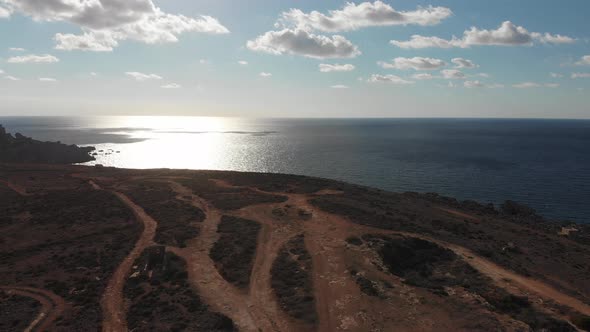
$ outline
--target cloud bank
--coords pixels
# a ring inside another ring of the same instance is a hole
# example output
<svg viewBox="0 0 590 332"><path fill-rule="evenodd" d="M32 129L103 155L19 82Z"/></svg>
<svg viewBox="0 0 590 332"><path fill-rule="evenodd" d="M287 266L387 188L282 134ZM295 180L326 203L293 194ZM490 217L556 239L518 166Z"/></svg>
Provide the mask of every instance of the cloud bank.
<svg viewBox="0 0 590 332"><path fill-rule="evenodd" d="M125 72L125 75L134 79L138 81L157 80L160 80L164 78L160 76L155 74L147 74L139 72Z"/></svg>
<svg viewBox="0 0 590 332"><path fill-rule="evenodd" d="M390 69L407 70L411 69L416 70L435 70L440 68L446 66L446 62L442 60L433 58L418 57L408 58L398 57L393 59L391 63L385 62L378 62L379 65L385 69Z"/></svg>
<svg viewBox="0 0 590 332"><path fill-rule="evenodd" d="M56 49L65 50L104 51L112 51L121 41L133 40L149 44L171 42L176 42L180 34L187 32L196 32L216 34L221 34L230 32L216 19L209 16L202 16L194 18L166 13L156 6L151 0L5 0L0 0L0 4L7 8L8 12L17 12L40 22L66 22L80 26L82 34L59 33L54 36L56 43Z"/></svg>
<svg viewBox="0 0 590 332"><path fill-rule="evenodd" d="M309 31L313 30L327 32L337 32L357 30L362 28L380 26L411 25L429 26L438 24L445 19L451 16L452 12L449 8L428 6L429 7L419 7L415 10L409 11L398 11L389 5L381 1L372 2L364 2L357 4L350 2L345 5L342 9L329 11L328 15L315 11L306 13L298 9L292 9L281 14L278 24L279 26L292 27Z"/></svg>
<svg viewBox="0 0 590 332"><path fill-rule="evenodd" d="M577 63L576 61L576 65L590 65L590 55L584 55Z"/></svg>
<svg viewBox="0 0 590 332"><path fill-rule="evenodd" d="M58 58L52 55L46 54L42 55L38 55L30 54L31 55L17 56L8 58L6 62L16 64L37 63L54 63L59 62Z"/></svg>
<svg viewBox="0 0 590 332"><path fill-rule="evenodd" d="M462 72L458 70L454 69L447 69L441 71L442 77L445 79L466 79L466 75Z"/></svg>
<svg viewBox="0 0 590 332"><path fill-rule="evenodd" d="M522 26L518 26L509 21L505 21L495 30L480 29L472 27L468 30L464 31L462 39L454 36L449 41L438 37L427 37L419 35L413 35L409 41L403 41L391 40L390 43L395 46L406 49L439 48L468 48L474 46L490 45L499 46L530 46L537 42L545 44L567 44L574 43L575 39L567 36L559 35L554 35L547 33L530 32Z"/></svg>
<svg viewBox="0 0 590 332"><path fill-rule="evenodd" d="M395 85L410 85L415 83L415 82L402 79L401 77L394 75L389 75L373 74L367 81L370 83L387 83Z"/></svg>
<svg viewBox="0 0 590 332"><path fill-rule="evenodd" d="M559 84L553 83L544 83L544 84L533 82L524 82L522 83L514 84L513 87L515 88L522 89L539 88L543 87L550 88L555 88L559 86Z"/></svg>
<svg viewBox="0 0 590 332"><path fill-rule="evenodd" d="M590 78L590 73L581 73L577 72L579 73L572 73L571 77L572 79L585 78Z"/></svg>
<svg viewBox="0 0 590 332"><path fill-rule="evenodd" d="M471 69L479 67L472 61L467 59L459 58L454 58L450 61L454 64L455 64L457 69Z"/></svg>
<svg viewBox="0 0 590 332"><path fill-rule="evenodd" d="M319 64L319 71L324 73L331 72L347 72L355 70L355 66L351 64Z"/></svg>
<svg viewBox="0 0 590 332"><path fill-rule="evenodd" d="M285 29L280 31L269 31L253 40L247 42L247 46L250 50L278 55L290 54L319 59L336 58L352 58L361 54L357 47L344 37L339 35L335 35L331 37L313 34L301 29L289 30L291 29Z"/></svg>

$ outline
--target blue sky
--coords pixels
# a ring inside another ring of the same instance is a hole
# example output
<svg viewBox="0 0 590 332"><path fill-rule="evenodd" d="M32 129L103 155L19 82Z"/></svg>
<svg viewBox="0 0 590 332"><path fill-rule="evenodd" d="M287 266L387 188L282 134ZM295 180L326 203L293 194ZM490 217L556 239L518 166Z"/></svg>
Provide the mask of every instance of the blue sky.
<svg viewBox="0 0 590 332"><path fill-rule="evenodd" d="M276 117L507 117L590 118L588 91L590 87L590 27L587 22L590 4L587 0L555 1L386 1L382 2L308 1L262 1L100 0L84 1L46 0L42 8L33 0L0 0L0 115L58 115L135 114Z"/></svg>

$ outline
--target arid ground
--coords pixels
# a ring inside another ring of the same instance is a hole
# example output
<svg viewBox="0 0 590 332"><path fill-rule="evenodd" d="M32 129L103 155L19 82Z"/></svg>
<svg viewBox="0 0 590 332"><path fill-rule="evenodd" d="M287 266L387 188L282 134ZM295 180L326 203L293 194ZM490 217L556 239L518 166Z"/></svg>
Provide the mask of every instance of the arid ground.
<svg viewBox="0 0 590 332"><path fill-rule="evenodd" d="M433 194L393 193L322 179L273 174L172 170L129 170L98 167L0 164L0 331L444 331L573 331L590 329L590 232L587 226L545 221L527 208L510 202L498 208L473 202L461 202Z"/></svg>

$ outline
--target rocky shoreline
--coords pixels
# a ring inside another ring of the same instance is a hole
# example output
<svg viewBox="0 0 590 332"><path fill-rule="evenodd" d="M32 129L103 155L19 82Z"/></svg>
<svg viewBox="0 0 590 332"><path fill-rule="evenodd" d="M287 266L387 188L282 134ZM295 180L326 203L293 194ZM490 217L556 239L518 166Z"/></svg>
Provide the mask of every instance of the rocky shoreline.
<svg viewBox="0 0 590 332"><path fill-rule="evenodd" d="M4 127L0 124L0 162L21 163L69 164L93 161L96 159L90 154L96 149L93 147L79 147L75 145L67 145L60 142L42 142L22 135L18 132L14 136L6 132Z"/></svg>

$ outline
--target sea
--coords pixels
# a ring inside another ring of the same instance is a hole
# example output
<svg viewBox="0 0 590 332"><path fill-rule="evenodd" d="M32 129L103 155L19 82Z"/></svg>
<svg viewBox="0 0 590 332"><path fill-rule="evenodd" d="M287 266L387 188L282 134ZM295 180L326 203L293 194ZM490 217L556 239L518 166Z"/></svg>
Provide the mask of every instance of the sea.
<svg viewBox="0 0 590 332"><path fill-rule="evenodd" d="M238 118L145 116L119 117L0 117L0 122L12 133L18 132L36 139L71 144L95 146L98 154L93 164L126 168L166 168L249 171L296 174L334 179L397 192L435 192L463 200L468 199L499 204L506 200L513 200L529 205L548 218L586 223L590 222L590 120L476 119L244 119Z"/></svg>

